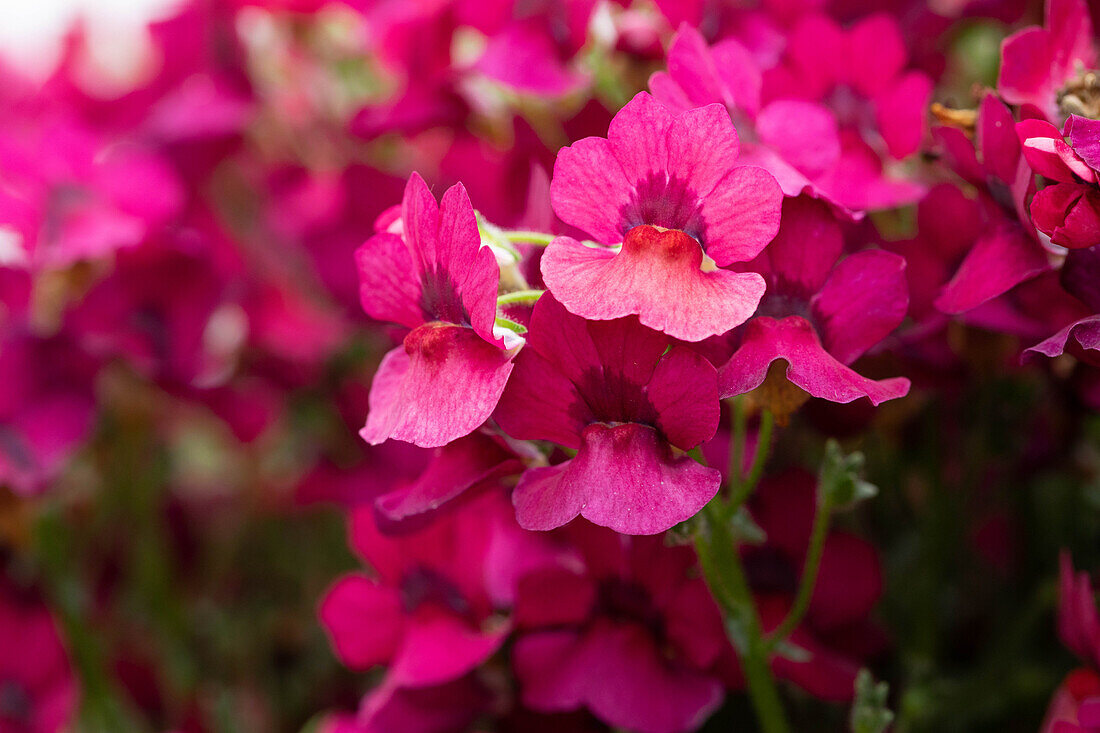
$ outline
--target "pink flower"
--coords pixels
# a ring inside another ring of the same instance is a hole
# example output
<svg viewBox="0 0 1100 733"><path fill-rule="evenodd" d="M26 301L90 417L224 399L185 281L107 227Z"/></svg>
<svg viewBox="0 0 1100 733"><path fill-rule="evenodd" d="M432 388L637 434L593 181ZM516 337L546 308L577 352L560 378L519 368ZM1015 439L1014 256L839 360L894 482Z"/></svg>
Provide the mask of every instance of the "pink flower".
<svg viewBox="0 0 1100 733"><path fill-rule="evenodd" d="M650 78L650 87L656 97L673 108L685 110L715 102L725 105L740 129L756 142L742 143L742 161L761 166L774 175L787 197L805 193L822 198L849 212L890 207L914 201L924 190L916 183L886 178L879 157L857 137L841 133L835 113L823 104L805 99L777 99L760 108L763 72L750 52L735 39L726 39L708 48L700 32L684 24L674 38L668 52L668 72L657 72Z"/></svg>
<svg viewBox="0 0 1100 733"><path fill-rule="evenodd" d="M56 624L49 611L36 596L16 588L6 579L0 578L0 649L4 650L0 657L0 733L54 733L69 729L75 713L79 695L79 688Z"/></svg>
<svg viewBox="0 0 1100 733"><path fill-rule="evenodd" d="M713 437L719 416L715 369L703 358L682 345L671 347L669 337L640 325L635 318L590 322L571 314L548 293L536 303L526 346L516 360L516 372L494 416L510 436L525 440L549 440L578 452L574 458L553 466L531 468L523 474L513 494L517 520L526 529L547 530L566 524L579 514L593 522L627 534L656 534L694 515L717 493L721 474L673 451L674 447L686 451Z"/></svg>
<svg viewBox="0 0 1100 733"><path fill-rule="evenodd" d="M166 163L154 153L130 145L112 145L84 127L59 115L12 119L6 114L0 138L0 228L13 230L22 249L21 264L33 270L66 267L78 261L106 257L118 249L137 245L153 230L174 216L182 206L183 190ZM6 265L16 260L10 252L4 258Z"/></svg>
<svg viewBox="0 0 1100 733"><path fill-rule="evenodd" d="M875 381L863 377L847 366L888 335L903 321L908 305L904 260L896 254L875 250L859 251L839 261L843 246L839 225L824 205L807 198L786 199L780 232L764 253L747 266L764 274L770 284L755 317L745 325L739 348L719 373L719 393L726 397L750 391L762 384L773 361L780 359L787 361L786 378L809 394L835 402L848 402L866 396L874 404L906 395L910 383L904 377Z"/></svg>
<svg viewBox="0 0 1100 733"><path fill-rule="evenodd" d="M448 190L439 206L421 177L414 173L406 186L399 222L370 238L356 253L362 306L371 317L412 328L401 346L385 354L372 385L369 414L361 436L373 445L393 437L425 447L441 446L474 430L491 415L512 370L512 348L518 340L497 335L494 330L499 269L491 249L482 247L473 208L461 184Z"/></svg>
<svg viewBox="0 0 1100 733"><path fill-rule="evenodd" d="M604 246L622 244L621 250L589 247L567 236L554 239L542 258L542 273L549 290L571 313L601 321L637 314L642 324L691 342L728 331L750 316L764 290L760 277L719 268L754 257L774 235L778 226L781 192L773 177L761 168L737 165L738 138L726 111L717 104L676 114L644 92L638 94L612 120L607 139L589 137L559 151L550 188L554 209L561 221L585 231ZM718 267L702 266L704 252Z"/></svg>
<svg viewBox="0 0 1100 733"><path fill-rule="evenodd" d="M37 493L59 475L92 426L94 404L92 386L95 365L69 338L61 337L46 340L12 331L0 338L0 485L8 485L17 493L25 495Z"/></svg>
<svg viewBox="0 0 1100 733"><path fill-rule="evenodd" d="M1062 289L1084 306L1084 312L1090 314L1073 320L1045 340L1025 350L1023 358L1028 359L1044 356L1053 358L1067 352L1080 360L1095 366L1100 366L1100 245L1088 248L1071 250L1066 257L1059 275ZM1059 323L1065 323L1067 319L1062 319Z"/></svg>
<svg viewBox="0 0 1100 733"><path fill-rule="evenodd" d="M1100 616L1097 611L1092 585L1087 573L1075 573L1069 553L1063 552L1060 557L1060 595L1057 619L1058 634L1063 644L1085 662L1087 666L1070 673L1052 698L1042 729L1043 733L1093 733L1100 729L1100 677L1096 674L1100 665Z"/></svg>
<svg viewBox="0 0 1100 733"><path fill-rule="evenodd" d="M848 29L843 29L830 16L809 12L802 15L789 33L784 61L764 77L765 100L789 98L823 102L836 114L842 128L856 130L868 143L884 146L893 158L905 158L918 150L925 131L925 111L932 92L932 81L920 71L906 71L908 55L897 21L887 13L877 13L863 17Z"/></svg>
<svg viewBox="0 0 1100 733"><path fill-rule="evenodd" d="M648 733L672 733L697 729L723 701L723 686L712 669L725 645L720 613L702 580L693 573L694 555L687 547L666 547L660 538L624 537L586 525L573 525L571 536L580 547L584 563L580 568L549 568L528 573L520 580L515 615L518 636L512 655L522 701L528 707L543 712L572 711L583 707L608 725Z"/></svg>
<svg viewBox="0 0 1100 733"><path fill-rule="evenodd" d="M1058 93L1082 69L1093 69L1096 63L1092 26L1087 6L1083 0L1047 0L1045 27L1032 26L1019 31L1005 39L1002 46L1002 59L998 81L998 91L1007 102L1018 105L1029 104L1037 108L1052 121L1060 118Z"/></svg>
<svg viewBox="0 0 1100 733"><path fill-rule="evenodd" d="M1100 243L1100 190L1097 186L1098 178L1094 165L1100 164L1100 123L1071 114L1061 132L1053 125L1043 120L1029 119L1019 122L1016 126L1023 154L1033 171L1053 183L1040 189L1032 200L1030 210L1036 227L1051 238L1052 243L1072 249L1086 248ZM1077 152L1078 147L1090 158L1091 164Z"/></svg>

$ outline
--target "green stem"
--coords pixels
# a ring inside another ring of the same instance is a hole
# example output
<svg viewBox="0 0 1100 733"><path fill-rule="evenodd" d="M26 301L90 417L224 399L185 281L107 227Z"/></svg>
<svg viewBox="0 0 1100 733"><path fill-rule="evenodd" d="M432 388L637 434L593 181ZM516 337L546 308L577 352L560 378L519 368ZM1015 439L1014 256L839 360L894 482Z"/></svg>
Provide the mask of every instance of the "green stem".
<svg viewBox="0 0 1100 733"><path fill-rule="evenodd" d="M555 235L533 231L517 230L507 230L502 232L503 236L510 242L522 242L542 246L547 246L553 241Z"/></svg>
<svg viewBox="0 0 1100 733"><path fill-rule="evenodd" d="M819 497L811 532L810 542L805 559L802 573L794 602L787 615L778 627L767 638L767 647L769 651L788 637L798 626L808 609L816 583L832 511L828 497L822 494Z"/></svg>
<svg viewBox="0 0 1100 733"><path fill-rule="evenodd" d="M787 733L789 729L778 690L768 662L768 649L765 643L759 618L737 548L725 518L720 498L716 498L703 509L707 522L707 530L696 535L695 544L706 581L713 594L727 614L727 630L739 654L748 687L749 696L764 733Z"/></svg>
<svg viewBox="0 0 1100 733"><path fill-rule="evenodd" d="M506 305L524 303L534 303L539 299L544 292L543 290L519 290L498 296L497 301L497 305Z"/></svg>
<svg viewBox="0 0 1100 733"><path fill-rule="evenodd" d="M761 479L768 456L770 452L774 422L774 417L770 410L764 409L761 413L757 436L757 442L751 467L748 476L740 479L732 488L730 503L734 512L747 501ZM743 466L744 436L741 440L741 451L742 457L738 459L739 466Z"/></svg>

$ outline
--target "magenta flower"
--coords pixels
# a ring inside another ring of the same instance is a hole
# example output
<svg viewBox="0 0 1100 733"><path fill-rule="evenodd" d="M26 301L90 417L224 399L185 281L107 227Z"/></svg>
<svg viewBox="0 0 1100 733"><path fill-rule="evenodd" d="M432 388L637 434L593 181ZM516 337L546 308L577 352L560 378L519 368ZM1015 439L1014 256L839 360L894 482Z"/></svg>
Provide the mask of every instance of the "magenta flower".
<svg viewBox="0 0 1100 733"><path fill-rule="evenodd" d="M1074 320L1043 341L1025 350L1023 358L1028 359L1044 356L1052 358L1068 352L1080 360L1095 366L1100 366L1100 245L1091 248L1073 250L1067 255L1060 274L1061 287L1086 307L1087 316Z"/></svg>
<svg viewBox="0 0 1100 733"><path fill-rule="evenodd" d="M542 257L542 273L549 290L571 313L601 321L637 314L642 324L684 340L698 341L736 327L751 315L763 292L763 282L756 274L731 272L720 268L754 257L774 235L778 227L781 192L773 177L761 168L737 165L739 140L726 111L717 104L676 114L644 92L637 95L613 119L606 139L588 137L558 152L551 188L554 211L563 222L583 230L604 246L622 244L621 251L587 246L570 237L555 238ZM703 266L704 253L719 267Z"/></svg>
<svg viewBox="0 0 1100 733"><path fill-rule="evenodd" d="M745 325L739 347L719 374L719 393L726 397L750 391L762 384L773 361L780 359L787 361L786 378L809 394L835 402L848 402L865 396L874 404L906 395L910 382L902 377L876 381L863 377L847 366L888 335L902 322L908 306L904 259L893 253L875 250L860 251L839 261L843 247L839 226L824 204L806 198L786 199L780 233L764 253L748 266L764 274L770 284L756 316Z"/></svg>
<svg viewBox="0 0 1100 733"><path fill-rule="evenodd" d="M1092 26L1087 6L1083 0L1047 0L1045 27L1032 26L1019 31L1005 39L1002 46L1002 59L998 81L998 91L1007 102L1018 105L1032 104L1051 120L1060 120L1058 93L1081 71L1095 68L1096 62Z"/></svg>
<svg viewBox="0 0 1100 733"><path fill-rule="evenodd" d="M45 268L64 268L78 261L102 258L121 248L134 246L176 214L183 205L183 189L168 166L156 153L130 145L114 145L75 122L58 115L11 119L6 113L0 140L0 230L15 233L18 250L5 253L2 264L17 264L35 271Z"/></svg>
<svg viewBox="0 0 1100 733"><path fill-rule="evenodd" d="M72 725L79 696L79 687L57 626L48 609L36 596L15 587L4 578L0 578L0 649L4 650L0 657L0 733L55 733Z"/></svg>
<svg viewBox="0 0 1100 733"><path fill-rule="evenodd" d="M518 637L512 655L523 704L535 710L547 712L571 711L584 707L610 726L648 733L672 733L697 729L723 701L723 686L712 669L725 645L720 613L702 580L692 573L695 557L686 547L665 547L660 538L619 536L584 524L571 527L585 561L582 569L549 568L527 574L520 580L515 615Z"/></svg>
<svg viewBox="0 0 1100 733"><path fill-rule="evenodd" d="M1024 156L1033 171L1052 182L1038 191L1031 202L1030 211L1036 227L1051 238L1052 243L1072 249L1086 248L1100 243L1100 190L1095 165L1100 165L1100 123L1071 114L1061 132L1053 125L1043 120L1029 119L1019 122L1016 127ZM1078 150L1088 157L1088 162Z"/></svg>
<svg viewBox="0 0 1100 733"><path fill-rule="evenodd" d="M337 580L320 602L319 615L339 659L351 669L366 670L382 664L389 668L382 686L388 699L398 690L429 690L463 679L499 649L507 634L507 624L493 615L494 601L488 590L486 561L494 534L494 519L511 513L503 506L499 512L490 495L473 510L450 515L415 533L389 539L378 532L369 507L353 512L350 527L352 545L374 573L351 573ZM375 699L376 713L387 708Z"/></svg>
<svg viewBox="0 0 1100 733"><path fill-rule="evenodd" d="M776 99L760 108L763 73L753 55L735 39L726 39L709 48L700 32L684 24L674 38L668 52L668 72L655 72L649 83L654 95L674 109L686 110L711 103L723 104L751 142L742 143L741 160L758 165L774 175L787 197L805 193L828 201L849 212L897 206L918 199L924 188L916 183L885 177L879 157L857 136L842 133L835 113L823 103L799 98Z"/></svg>
<svg viewBox="0 0 1100 733"><path fill-rule="evenodd" d="M1080 658L1087 666L1071 672L1054 694L1041 730L1045 733L1092 733L1100 728L1100 675L1096 674L1100 666L1100 616L1097 611L1092 584L1087 573L1075 573L1069 553L1063 552L1060 557L1060 595L1057 619L1058 634L1064 645Z"/></svg>
<svg viewBox="0 0 1100 733"><path fill-rule="evenodd" d="M535 305L527 346L516 360L516 372L494 416L510 436L526 440L549 440L578 452L574 458L553 466L531 468L523 474L513 494L517 520L525 529L546 530L564 525L580 514L593 522L627 534L656 534L694 515L717 493L721 474L673 451L674 447L686 451L713 437L719 416L715 369L702 357L681 345L666 352L671 339L639 324L635 318L590 322L571 314L548 293Z"/></svg>
<svg viewBox="0 0 1100 733"><path fill-rule="evenodd" d="M71 340L62 337L46 340L13 331L0 338L0 486L7 485L16 493L24 495L37 493L60 474L72 455L87 436L92 426L94 407L92 384L95 366Z"/></svg>
<svg viewBox="0 0 1100 733"><path fill-rule="evenodd" d="M925 131L925 113L932 90L932 81L920 71L907 71L908 53L896 19L884 12L865 16L849 28L843 29L830 17L821 13L804 13L789 33L784 61L764 77L765 100L790 98L822 102L832 109L843 128L855 130L871 144L882 144L892 157L900 159L917 152Z"/></svg>
<svg viewBox="0 0 1100 733"><path fill-rule="evenodd" d="M385 354L372 385L369 414L361 436L373 445L393 437L425 447L441 446L474 430L491 415L512 370L512 351L522 340L494 331L499 268L490 248L482 248L474 212L464 188L459 184L448 190L439 206L420 176L413 173L406 188L398 231L384 231L373 236L356 252L362 307L371 317L412 328L401 346Z"/></svg>
<svg viewBox="0 0 1100 733"><path fill-rule="evenodd" d="M1025 203L1034 179L1023 159L1012 113L997 97L988 93L981 102L977 122L976 138L973 142L959 128L939 127L934 132L949 166L978 189L979 209L983 216L982 225L971 247L935 302L936 307L946 314L957 314L969 311L1050 269L1047 253L1037 240Z"/></svg>

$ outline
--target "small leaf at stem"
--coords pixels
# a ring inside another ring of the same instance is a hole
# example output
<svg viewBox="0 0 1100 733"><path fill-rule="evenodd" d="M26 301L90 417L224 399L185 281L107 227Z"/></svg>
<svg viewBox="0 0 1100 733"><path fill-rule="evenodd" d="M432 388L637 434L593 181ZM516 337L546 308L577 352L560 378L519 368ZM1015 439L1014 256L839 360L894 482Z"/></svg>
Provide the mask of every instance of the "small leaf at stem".
<svg viewBox="0 0 1100 733"><path fill-rule="evenodd" d="M864 500L877 495L879 488L859 477L865 461L862 453L856 451L845 456L836 440L830 439L826 445L825 455L820 469L818 489L823 500L828 506L838 509L849 508Z"/></svg>
<svg viewBox="0 0 1100 733"><path fill-rule="evenodd" d="M887 707L888 687L887 682L876 682L868 669L860 669L855 682L855 695L850 718L850 730L854 733L883 733L894 719L894 713Z"/></svg>

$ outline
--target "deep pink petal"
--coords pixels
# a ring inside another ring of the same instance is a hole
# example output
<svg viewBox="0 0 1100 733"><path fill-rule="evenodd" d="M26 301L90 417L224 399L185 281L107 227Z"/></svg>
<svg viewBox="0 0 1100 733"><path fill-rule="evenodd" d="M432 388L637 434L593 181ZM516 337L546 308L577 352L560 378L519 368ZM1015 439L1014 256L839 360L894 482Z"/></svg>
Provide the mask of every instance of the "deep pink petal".
<svg viewBox="0 0 1100 733"><path fill-rule="evenodd" d="M925 129L926 111L932 95L932 81L923 73L914 71L907 73L875 98L875 111L878 128L891 156L898 159L904 158L916 152L920 147Z"/></svg>
<svg viewBox="0 0 1100 733"><path fill-rule="evenodd" d="M841 531L832 531L825 542L818 578L813 593L809 613L816 629L826 630L857 622L867 617L881 596L883 588L883 575L876 549L872 544L854 535Z"/></svg>
<svg viewBox="0 0 1100 733"><path fill-rule="evenodd" d="M596 418L585 405L574 384L552 363L531 348L524 348L514 361L515 368L500 401L494 416L506 433L515 438L526 440L548 440L572 449L579 447L581 430Z"/></svg>
<svg viewBox="0 0 1100 733"><path fill-rule="evenodd" d="M768 295L796 296L806 302L823 287L843 248L843 240L839 224L825 203L806 197L784 198L782 213L782 221L778 234L765 250L771 277Z"/></svg>
<svg viewBox="0 0 1100 733"><path fill-rule="evenodd" d="M717 429L720 411L717 389L717 372L704 357L683 346L675 346L663 357L654 372L647 389L647 396L658 414L657 426L670 443L684 450L689 450L712 437Z"/></svg>
<svg viewBox="0 0 1100 733"><path fill-rule="evenodd" d="M413 261L406 244L399 236L388 233L379 233L370 238L355 251L355 259L359 275L361 304L365 312L373 318L414 328L424 322L425 318L420 306L420 284L411 276Z"/></svg>
<svg viewBox="0 0 1100 733"><path fill-rule="evenodd" d="M997 226L978 240L935 302L936 307L944 313L955 314L968 311L1007 291L1016 285L1045 271L1049 266L1041 247L1017 226L1006 223Z"/></svg>
<svg viewBox="0 0 1100 733"><path fill-rule="evenodd" d="M848 256L835 267L825 285L813 300L812 308L821 332L821 339L825 347L839 362L849 364L892 332L904 319L909 303L905 273L905 261L900 255L878 250L865 250Z"/></svg>
<svg viewBox="0 0 1100 733"><path fill-rule="evenodd" d="M739 151L739 140L728 113L724 108L716 104L709 104L703 107L685 111L674 118L668 128L667 153L667 174L670 178L689 183L689 188L696 196L706 198L735 165ZM706 221L707 229L710 230L710 222ZM657 224L661 222L645 222Z"/></svg>
<svg viewBox="0 0 1100 733"><path fill-rule="evenodd" d="M622 240L618 213L630 203L633 185L626 177L607 140L590 136L560 150L556 158L550 190L554 212L562 221L583 231L602 243L615 244Z"/></svg>
<svg viewBox="0 0 1100 733"><path fill-rule="evenodd" d="M897 21L887 13L878 13L863 18L848 31L848 47L845 56L848 63L848 80L864 95L874 97L885 91L887 87L901 72L905 65L907 54Z"/></svg>
<svg viewBox="0 0 1100 733"><path fill-rule="evenodd" d="M1011 184L1016 178L1020 152L1020 141L1016 133L1015 124L1010 109L990 91L983 97L979 110L976 148L981 152L983 164L986 170L1004 182Z"/></svg>
<svg viewBox="0 0 1100 733"><path fill-rule="evenodd" d="M580 88L586 82L583 76L567 68L561 61L550 35L536 24L517 22L490 36L486 49L475 64L473 68L494 80L519 92L549 97L565 95Z"/></svg>
<svg viewBox="0 0 1100 733"><path fill-rule="evenodd" d="M456 679L477 668L498 650L507 636L507 628L487 631L474 628L457 616L433 613L429 618L416 618L410 622L389 673L394 682L403 686L420 687L436 685Z"/></svg>
<svg viewBox="0 0 1100 733"><path fill-rule="evenodd" d="M712 194L703 201L700 211L705 223L704 238L707 253L720 267L749 260L759 254L778 231L781 215L782 191L774 177L761 167L742 166L734 169L717 184Z"/></svg>
<svg viewBox="0 0 1100 733"><path fill-rule="evenodd" d="M405 621L399 593L395 588L379 586L375 581L363 575L353 574L339 579L329 590L321 601L319 612L320 619L341 662L352 669L365 670L377 665L389 663L400 645L405 631Z"/></svg>
<svg viewBox="0 0 1100 733"><path fill-rule="evenodd" d="M642 324L686 341L699 341L709 336L721 334L739 325L754 312L764 289L763 279L754 273L734 273L723 270L701 271L702 251L698 243L683 233L675 230L662 232L651 226L639 226L627 233L620 253L587 247L569 237L559 237L548 247L542 259L542 273L548 288L569 311L587 319L606 320L637 314ZM779 207L777 199L775 222L777 228Z"/></svg>
<svg viewBox="0 0 1100 733"><path fill-rule="evenodd" d="M534 530L552 529L569 521L579 513L590 521L625 534L653 534L661 532L697 513L718 490L720 472L703 467L687 456L675 457L653 428L632 423L612 427L601 424L590 425L584 432L582 445L576 457L559 466L529 470L521 479L513 494L517 519L524 528Z"/></svg>
<svg viewBox="0 0 1100 733"><path fill-rule="evenodd" d="M827 107L813 102L797 100L777 100L767 105L760 113L756 121L756 130L761 142L776 152L787 162L806 175L812 178L834 167L840 157L840 142L836 117Z"/></svg>
<svg viewBox="0 0 1100 733"><path fill-rule="evenodd" d="M1025 355L1042 355L1053 358L1064 353L1068 349L1073 350L1071 340L1076 342L1080 349L1093 352L1100 352L1100 315L1095 315L1077 321L1067 326L1049 338L1040 343L1025 350ZM1094 363L1100 364L1100 353L1096 353L1093 358Z"/></svg>
<svg viewBox="0 0 1100 733"><path fill-rule="evenodd" d="M497 442L485 435L475 433L438 448L425 471L411 484L379 496L375 501L375 506L380 515L388 521L397 522L434 511L479 484L518 471L521 465L512 454Z"/></svg>
<svg viewBox="0 0 1100 733"><path fill-rule="evenodd" d="M612 154L621 167L626 180L634 187L652 178L663 178L667 170L668 154L668 132L675 117L671 110L647 93L639 92L616 114L609 126L608 141ZM604 205L609 204L606 191L602 197ZM555 180L558 172L555 165Z"/></svg>
<svg viewBox="0 0 1100 733"><path fill-rule="evenodd" d="M909 390L909 379L896 378L874 381L861 376L838 361L822 347L811 325L801 317L791 316L781 320L765 317L754 318L747 326L741 346L719 373L719 393L723 398L748 392L762 384L771 363L777 359L788 361L787 379L813 396L842 404L866 396L875 406L887 400L904 396Z"/></svg>
<svg viewBox="0 0 1100 733"><path fill-rule="evenodd" d="M413 443L422 447L438 447L471 432L491 415L504 389L513 366L508 353L483 340L473 329L429 322L415 329L406 337L403 345L391 351L383 358L371 387L370 408L365 426L360 434L369 443L376 444L391 438Z"/></svg>
<svg viewBox="0 0 1100 733"><path fill-rule="evenodd" d="M1002 60L998 80L997 89L1006 102L1013 104L1032 103L1049 116L1053 117L1055 83L1050 79L1053 55L1048 32L1039 27L1028 27L1009 36L1002 42Z"/></svg>
<svg viewBox="0 0 1100 733"><path fill-rule="evenodd" d="M531 572L520 579L514 615L515 624L519 630L578 625L588 619L597 600L598 587L593 579L582 574L561 568L547 568Z"/></svg>
<svg viewBox="0 0 1100 733"><path fill-rule="evenodd" d="M1081 159L1095 171L1100 169L1100 121L1093 120L1072 114L1067 122L1067 134L1073 149Z"/></svg>

